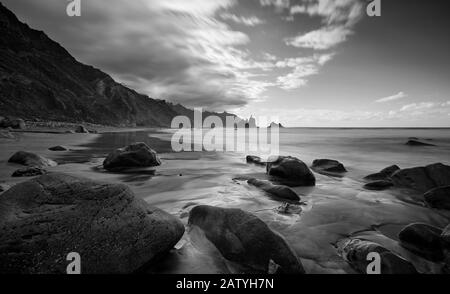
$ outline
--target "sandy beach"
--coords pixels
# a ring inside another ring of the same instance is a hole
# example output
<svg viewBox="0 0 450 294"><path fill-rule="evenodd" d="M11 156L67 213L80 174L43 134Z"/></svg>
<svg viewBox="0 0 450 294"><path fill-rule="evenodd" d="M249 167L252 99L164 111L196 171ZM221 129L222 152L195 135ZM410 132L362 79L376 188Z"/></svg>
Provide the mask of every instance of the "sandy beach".
<svg viewBox="0 0 450 294"><path fill-rule="evenodd" d="M297 187L292 189L302 198L300 204L292 204L288 212L281 209L284 202L271 197L266 193L246 183L245 178L268 179L265 167L245 163L245 154L234 152L190 152L172 153L170 145L171 131L165 130L126 130L97 134L64 134L18 133L16 139L1 139L0 170L0 182L13 185L29 178L10 178L18 166L7 162L9 157L16 151L24 149L57 161L60 165L46 169L50 172L71 174L82 177L114 183L126 183L137 196L179 218L186 227L190 209L201 204L229 208L240 208L257 216L287 240L300 259L307 273L356 273L338 253L336 246L338 241L350 237L360 238L376 242L413 263L418 271L426 273L439 273L441 265L417 256L399 245L397 235L405 225L418 222L444 228L448 223L450 212L425 208L420 193L405 189L396 188L383 191L370 191L363 188L363 176L377 171L390 164L396 163L403 167L409 167L438 162L447 163L449 151L448 130L421 131L417 130L373 130L369 131L347 130L325 130L315 131L313 136L309 130L283 130L281 137L281 153L299 157L309 165L314 158L332 156L344 163L348 171L343 177L334 177L315 173L317 183L315 187ZM224 259L200 231L187 231L172 251L154 267L147 270L152 273L239 273L241 269L238 265ZM134 142L145 142L158 152L162 162L162 166L142 170L112 173L103 169L102 163L108 152ZM413 149L403 144L405 139L398 137L398 131L406 139L411 134L428 134L440 146L431 153L425 148ZM52 152L47 149L55 145L65 145L71 150L62 152ZM360 154L352 150L352 140L359 140ZM391 163L389 153L398 160ZM374 154L365 158L361 159L362 154ZM333 148L333 155L327 152L327 148ZM328 145L322 141L326 136ZM363 149L371 147L372 152ZM313 147L317 143L321 148Z"/></svg>

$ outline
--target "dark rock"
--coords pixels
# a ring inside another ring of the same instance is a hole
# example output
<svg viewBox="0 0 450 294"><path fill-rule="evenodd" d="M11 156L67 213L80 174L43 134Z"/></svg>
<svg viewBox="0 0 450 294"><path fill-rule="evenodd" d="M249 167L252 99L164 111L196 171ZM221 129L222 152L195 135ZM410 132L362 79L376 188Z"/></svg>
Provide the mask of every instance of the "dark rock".
<svg viewBox="0 0 450 294"><path fill-rule="evenodd" d="M391 175L400 169L397 165L393 165L384 169L377 173L366 176L364 179L372 181L385 180L386 180L390 179Z"/></svg>
<svg viewBox="0 0 450 294"><path fill-rule="evenodd" d="M420 139L417 137L409 137L408 140L416 140L416 141Z"/></svg>
<svg viewBox="0 0 450 294"><path fill-rule="evenodd" d="M189 217L189 224L191 227L195 226L203 230L207 239L213 243L224 257L229 260L240 264L249 267L253 273L267 273L269 268L271 261L279 266L279 273L294 274L304 273L303 267L295 253L286 242L283 237L269 228L265 223L255 216L239 209L229 209L207 206L196 206L191 211Z"/></svg>
<svg viewBox="0 0 450 294"><path fill-rule="evenodd" d="M27 166L44 167L52 167L58 165L55 161L48 159L30 152L18 151L8 160L8 162L13 163L19 164Z"/></svg>
<svg viewBox="0 0 450 294"><path fill-rule="evenodd" d="M450 210L450 186L444 186L446 187L441 187L433 189L429 191L424 194L424 198L426 202L430 207L438 209L445 209Z"/></svg>
<svg viewBox="0 0 450 294"><path fill-rule="evenodd" d="M391 177L394 185L414 189L422 192L426 192L434 188L444 186L450 186L450 166L447 166L440 163L436 163L438 164L429 165L425 167L418 167L400 170L394 173Z"/></svg>
<svg viewBox="0 0 450 294"><path fill-rule="evenodd" d="M364 240L351 238L339 241L338 244L338 250L342 257L358 272L362 274L367 274L367 268L372 261L367 259L370 253L379 253L381 260L381 274L418 274L415 268L411 263L378 244L376 243Z"/></svg>
<svg viewBox="0 0 450 294"><path fill-rule="evenodd" d="M389 181L383 180L377 180L379 181L375 181L365 184L364 187L365 189L379 191L387 189L393 186L393 183Z"/></svg>
<svg viewBox="0 0 450 294"><path fill-rule="evenodd" d="M136 143L123 148L121 148L116 150L110 154L108 156L103 163L104 168L111 171L130 168L145 167L150 167L159 166L161 162L156 152L144 143Z"/></svg>
<svg viewBox="0 0 450 294"><path fill-rule="evenodd" d="M302 161L294 157L286 156L275 156L269 158L267 164L267 172L269 175L277 177L282 183L291 186L314 186L316 181L315 177L310 170L306 164Z"/></svg>
<svg viewBox="0 0 450 294"><path fill-rule="evenodd" d="M27 167L29 168L20 169L15 171L12 175L12 177L31 177L36 176L43 175L47 173L47 171L41 168L37 167Z"/></svg>
<svg viewBox="0 0 450 294"><path fill-rule="evenodd" d="M68 263L65 258L69 252L78 252L81 257L81 270L83 274L131 273L154 262L158 257L167 252L177 243L184 233L184 227L178 219L156 208L150 206L142 199L134 196L126 185L102 183L62 174L48 174L14 186L0 197L0 273L48 274L53 273L64 274Z"/></svg>
<svg viewBox="0 0 450 294"><path fill-rule="evenodd" d="M323 173L327 174L332 173L342 173L347 172L343 164L335 160L325 159L317 159L313 161L312 168L315 171L319 173Z"/></svg>
<svg viewBox="0 0 450 294"><path fill-rule="evenodd" d="M75 133L89 133L89 131L82 125L78 126L75 130Z"/></svg>
<svg viewBox="0 0 450 294"><path fill-rule="evenodd" d="M439 261L444 258L441 243L441 238L442 230L433 226L425 224L418 223L414 223L407 226L399 233L399 239L402 246L420 256L433 261Z"/></svg>
<svg viewBox="0 0 450 294"><path fill-rule="evenodd" d="M246 158L246 162L249 163L253 163L253 164L265 166L266 164L266 163L261 161L263 160L259 157L257 156L253 156L249 155Z"/></svg>
<svg viewBox="0 0 450 294"><path fill-rule="evenodd" d="M422 142L415 140L410 140L404 145L415 146L437 146L432 144Z"/></svg>
<svg viewBox="0 0 450 294"><path fill-rule="evenodd" d="M69 149L63 146L55 146L48 149L51 151L66 151Z"/></svg>
<svg viewBox="0 0 450 294"><path fill-rule="evenodd" d="M295 201L300 201L300 198L297 193L290 188L286 186L279 185L275 185L268 181L264 181L255 179L251 179L246 182L249 184L259 188L264 191L270 194L271 195L281 199Z"/></svg>

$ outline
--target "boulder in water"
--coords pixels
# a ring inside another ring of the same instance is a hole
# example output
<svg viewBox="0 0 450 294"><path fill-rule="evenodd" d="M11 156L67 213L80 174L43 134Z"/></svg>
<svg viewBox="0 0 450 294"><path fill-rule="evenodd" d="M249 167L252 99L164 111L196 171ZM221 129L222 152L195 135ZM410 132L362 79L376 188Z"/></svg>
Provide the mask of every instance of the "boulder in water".
<svg viewBox="0 0 450 294"><path fill-rule="evenodd" d="M68 149L68 148L63 146L57 145L59 146L50 147L49 150L52 151L67 151Z"/></svg>
<svg viewBox="0 0 450 294"><path fill-rule="evenodd" d="M27 166L44 167L52 167L58 165L55 161L48 159L36 154L28 152L21 151L17 151L8 161L10 163L14 163L23 165Z"/></svg>
<svg viewBox="0 0 450 294"><path fill-rule="evenodd" d="M273 156L268 159L267 166L267 173L272 176L276 177L281 183L291 186L314 186L316 181L315 177L310 170L306 164L302 161L294 157L286 156Z"/></svg>
<svg viewBox="0 0 450 294"><path fill-rule="evenodd" d="M423 192L426 192L434 188L450 185L450 166L439 163L422 167L417 167L406 169L399 170L392 175L391 178L395 186L410 188Z"/></svg>
<svg viewBox="0 0 450 294"><path fill-rule="evenodd" d="M271 195L284 200L296 201L300 201L300 198L297 193L290 188L286 186L280 185L275 185L268 181L259 180L255 179L250 179L246 182L249 184L259 188L264 191Z"/></svg>
<svg viewBox="0 0 450 294"><path fill-rule="evenodd" d="M444 186L446 187L441 187L433 189L425 193L424 196L425 201L430 207L438 209L443 209L450 210L450 186Z"/></svg>
<svg viewBox="0 0 450 294"><path fill-rule="evenodd" d="M81 270L82 274L132 273L148 265L167 252L177 243L184 233L184 226L178 219L159 209L149 206L144 200L135 196L126 185L104 183L62 174L49 174L18 184L2 194L0 198L0 273L47 274L64 274L69 263L66 258L69 253L76 252L81 256Z"/></svg>
<svg viewBox="0 0 450 294"><path fill-rule="evenodd" d="M126 147L118 149L113 152L104 160L103 165L106 170L112 171L132 168L149 167L159 166L161 162L156 152L144 143L136 143Z"/></svg>
<svg viewBox="0 0 450 294"><path fill-rule="evenodd" d="M343 173L347 172L343 164L338 161L334 160L326 159L317 159L313 161L312 168L315 171L319 173L331 174L338 173Z"/></svg>
<svg viewBox="0 0 450 294"><path fill-rule="evenodd" d="M219 250L223 257L230 261L238 263L249 268L249 272L256 273L268 273L269 269L269 265L274 263L279 266L278 273L295 274L305 273L303 267L296 255L281 235L271 230L265 223L255 216L249 213L239 209L228 209L202 205L194 207L191 211L189 217L189 224L192 228L197 227L204 232L206 238Z"/></svg>
<svg viewBox="0 0 450 294"><path fill-rule="evenodd" d="M368 265L373 261L368 258L370 253L377 253L380 255L381 269L381 274L418 274L415 268L411 263L378 244L373 242L360 239L350 238L352 239L345 239L338 242L338 250L341 256L358 272L362 274L367 274Z"/></svg>
<svg viewBox="0 0 450 294"><path fill-rule="evenodd" d="M441 238L442 230L438 228L425 224L419 223L415 223L407 226L402 229L399 235L400 244L407 249L424 258L433 261L439 261L443 259L443 253L441 243Z"/></svg>
<svg viewBox="0 0 450 294"><path fill-rule="evenodd" d="M366 176L364 179L371 181L385 180L389 180L392 174L401 169L396 165L392 165L384 169L377 173Z"/></svg>
<svg viewBox="0 0 450 294"><path fill-rule="evenodd" d="M420 142L421 141L410 139L412 140L410 140L406 143L405 144L405 145L412 146L436 146L436 145L428 143Z"/></svg>

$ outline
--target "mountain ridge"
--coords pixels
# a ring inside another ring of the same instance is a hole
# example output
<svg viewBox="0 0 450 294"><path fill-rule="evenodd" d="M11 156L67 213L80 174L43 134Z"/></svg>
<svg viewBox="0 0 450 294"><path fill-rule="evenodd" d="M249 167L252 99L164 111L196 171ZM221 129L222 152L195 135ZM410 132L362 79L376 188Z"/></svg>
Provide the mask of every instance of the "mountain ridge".
<svg viewBox="0 0 450 294"><path fill-rule="evenodd" d="M194 111L179 104L175 105L164 100L154 99L139 93L117 82L110 76L99 69L79 62L62 46L48 37L44 32L33 29L18 19L13 12L0 3L0 80L0 115L19 117L28 120L48 120L78 123L82 122L115 126L136 126L169 127L173 118L179 115L185 115L192 119ZM216 115L225 120L225 116L234 115L227 113L204 112L204 116L211 115Z"/></svg>

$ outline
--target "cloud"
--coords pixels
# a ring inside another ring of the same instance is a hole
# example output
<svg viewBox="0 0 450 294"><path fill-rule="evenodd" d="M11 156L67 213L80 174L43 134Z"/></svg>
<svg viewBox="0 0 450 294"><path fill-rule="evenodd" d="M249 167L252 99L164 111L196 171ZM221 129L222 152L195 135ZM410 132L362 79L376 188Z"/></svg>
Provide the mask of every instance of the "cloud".
<svg viewBox="0 0 450 294"><path fill-rule="evenodd" d="M325 27L293 38L289 38L285 40L286 44L296 47L303 48L310 48L318 50L326 50L331 48L347 40L347 37L352 34L352 31L342 26L337 26L335 27Z"/></svg>
<svg viewBox="0 0 450 294"><path fill-rule="evenodd" d="M243 25L252 27L264 23L264 21L260 19L255 16L247 17L240 17L230 13L223 13L219 16L223 19L226 20L230 20L238 24L243 24Z"/></svg>
<svg viewBox="0 0 450 294"><path fill-rule="evenodd" d="M220 19L220 15L237 5L237 0L170 0L137 0L131 1L109 0L107 5L101 1L82 1L82 17L70 19L64 14L66 2L58 0L43 0L38 2L29 0L25 4L12 1L11 7L16 7L35 23L42 24L36 27L42 29L71 52L78 60L95 66L112 75L116 80L152 97L168 100L188 106L200 106L211 109L220 110L243 105L253 100L260 99L266 88L274 84L248 73L269 71L274 66L273 61L262 58L257 61L247 47L251 41L246 33L233 29ZM231 18L246 25L254 25L261 22L255 18ZM49 25L48 18L59 25ZM226 19L232 15L224 14Z"/></svg>
<svg viewBox="0 0 450 294"><path fill-rule="evenodd" d="M293 68L292 72L291 72L286 75L277 77L277 83L279 87L285 90L291 90L305 86L307 82L306 78L318 74L321 66L322 66L327 62L331 60L334 54L321 54L323 55L316 54L316 55L308 57L292 58L288 58L284 60L276 62L276 66L279 68Z"/></svg>
<svg viewBox="0 0 450 294"><path fill-rule="evenodd" d="M303 0L300 4L292 6L290 9L290 15L301 14L306 14L310 16L319 16L323 18L323 23L327 25L334 25L338 24L347 26L351 26L357 23L362 16L364 7L360 0Z"/></svg>
<svg viewBox="0 0 450 294"><path fill-rule="evenodd" d="M284 9L288 9L290 6L290 0L260 0L261 7L262 6L274 6L276 10L276 11L280 12L284 10Z"/></svg>
<svg viewBox="0 0 450 294"><path fill-rule="evenodd" d="M401 99L406 98L409 96L403 92L399 92L399 93L394 95L382 98L375 101L377 103L381 103L393 101Z"/></svg>
<svg viewBox="0 0 450 294"><path fill-rule="evenodd" d="M414 103L403 106L400 110L401 111L410 111L417 110L430 109L435 107L439 105L438 104L433 102L423 102L419 103ZM443 104L442 106L444 106Z"/></svg>
<svg viewBox="0 0 450 294"><path fill-rule="evenodd" d="M286 44L296 47L303 48L311 48L317 50L326 50L336 46L346 41L349 36L353 34L353 28L363 15L363 6L360 0L302 0L300 4L290 7L290 14L293 16L299 14L306 14L312 17L322 17L323 26L316 30L289 38L285 39Z"/></svg>

